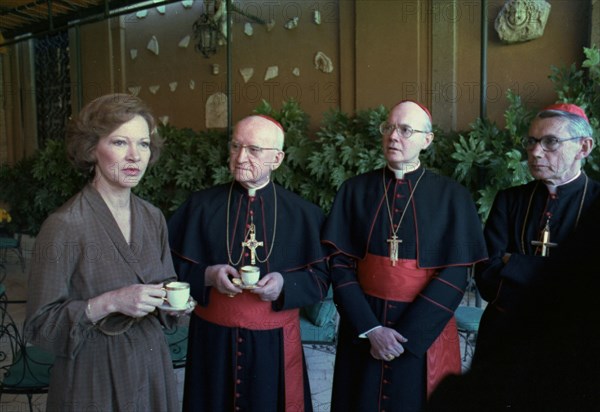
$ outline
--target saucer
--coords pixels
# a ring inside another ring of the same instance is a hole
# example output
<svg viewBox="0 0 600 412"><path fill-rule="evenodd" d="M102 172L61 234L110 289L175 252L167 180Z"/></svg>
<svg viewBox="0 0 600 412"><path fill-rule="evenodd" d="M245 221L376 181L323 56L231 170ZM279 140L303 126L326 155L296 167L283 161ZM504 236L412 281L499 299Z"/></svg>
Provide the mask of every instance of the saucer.
<svg viewBox="0 0 600 412"><path fill-rule="evenodd" d="M173 307L167 302L166 301L162 304L156 307L159 308L157 309L173 312L182 312L190 309L193 308L193 301L189 300L184 307L179 308L175 308Z"/></svg>
<svg viewBox="0 0 600 412"><path fill-rule="evenodd" d="M232 281L234 284L242 289L248 290L258 288L259 286L255 284L253 285L245 285L240 278L233 278Z"/></svg>

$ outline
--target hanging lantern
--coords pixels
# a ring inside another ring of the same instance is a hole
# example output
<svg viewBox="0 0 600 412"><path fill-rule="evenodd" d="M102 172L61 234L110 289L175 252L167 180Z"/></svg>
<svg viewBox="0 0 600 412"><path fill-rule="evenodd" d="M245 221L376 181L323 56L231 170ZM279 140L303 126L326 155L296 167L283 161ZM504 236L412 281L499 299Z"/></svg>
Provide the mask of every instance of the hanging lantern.
<svg viewBox="0 0 600 412"><path fill-rule="evenodd" d="M217 47L218 28L207 13L203 13L198 20L194 23L193 28L196 41L195 49L202 54L207 58L216 53Z"/></svg>

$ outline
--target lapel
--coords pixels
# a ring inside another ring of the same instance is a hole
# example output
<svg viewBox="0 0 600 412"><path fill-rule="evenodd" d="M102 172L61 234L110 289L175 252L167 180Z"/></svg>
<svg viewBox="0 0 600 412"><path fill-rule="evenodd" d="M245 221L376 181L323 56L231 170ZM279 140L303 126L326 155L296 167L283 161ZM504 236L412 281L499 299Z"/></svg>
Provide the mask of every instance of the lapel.
<svg viewBox="0 0 600 412"><path fill-rule="evenodd" d="M139 215L138 205L135 196L131 195L131 237L132 241L131 246L127 243L115 219L101 196L89 183L84 189L83 193L93 212L93 218L97 221L99 228L109 237L118 253L121 257L123 261L132 271L140 281L144 282L144 277L141 270L140 260L141 252L143 249L143 228L141 222L137 222Z"/></svg>

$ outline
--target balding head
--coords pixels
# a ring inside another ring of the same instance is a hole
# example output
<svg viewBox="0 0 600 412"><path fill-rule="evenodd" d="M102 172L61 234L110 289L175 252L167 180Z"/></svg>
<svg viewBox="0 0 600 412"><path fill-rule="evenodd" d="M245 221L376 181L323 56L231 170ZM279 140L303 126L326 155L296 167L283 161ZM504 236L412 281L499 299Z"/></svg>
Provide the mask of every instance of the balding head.
<svg viewBox="0 0 600 412"><path fill-rule="evenodd" d="M269 141L263 146L277 148L282 151L284 143L284 130L280 123L268 116L264 115L251 115L239 121L234 128L234 139L238 134L245 133L251 130L256 131L262 136L263 136Z"/></svg>
<svg viewBox="0 0 600 412"><path fill-rule="evenodd" d="M277 169L281 164L285 155L283 151L284 135L283 129L279 123L270 117L261 115L251 115L236 123L230 148L230 170L236 181L248 188L259 188L269 182L271 172Z"/></svg>

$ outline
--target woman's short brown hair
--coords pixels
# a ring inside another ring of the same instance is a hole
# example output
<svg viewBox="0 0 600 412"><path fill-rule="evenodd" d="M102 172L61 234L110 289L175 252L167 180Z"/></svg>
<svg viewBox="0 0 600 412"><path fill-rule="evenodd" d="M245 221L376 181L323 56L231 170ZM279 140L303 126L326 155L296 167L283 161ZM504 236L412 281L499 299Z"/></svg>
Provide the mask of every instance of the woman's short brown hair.
<svg viewBox="0 0 600 412"><path fill-rule="evenodd" d="M138 115L146 120L150 133L150 145L151 153L149 164L155 163L158 159L163 142L156 129L156 124L153 116L148 106L140 98L127 94L112 94L99 97L87 104L80 112L77 118L71 121L68 128L66 137L67 153L70 160L76 168L84 172L92 170L96 163L94 151L100 139L109 135L118 128Z"/></svg>

